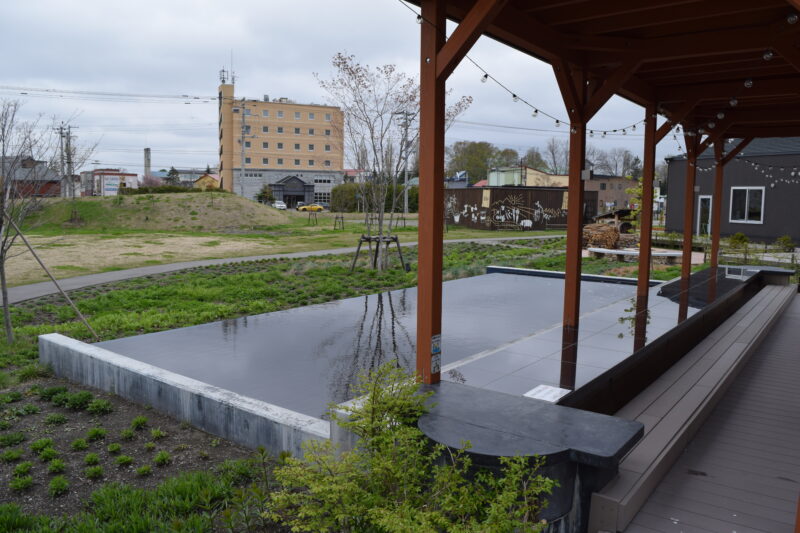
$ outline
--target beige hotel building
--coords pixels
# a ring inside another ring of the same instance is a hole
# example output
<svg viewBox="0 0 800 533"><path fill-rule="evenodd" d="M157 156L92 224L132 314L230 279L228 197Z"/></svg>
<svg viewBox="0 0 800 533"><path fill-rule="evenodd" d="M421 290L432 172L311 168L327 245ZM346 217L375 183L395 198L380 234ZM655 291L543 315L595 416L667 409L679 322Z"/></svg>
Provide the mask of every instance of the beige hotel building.
<svg viewBox="0 0 800 533"><path fill-rule="evenodd" d="M271 100L266 96L261 100L235 98L233 84L222 83L219 87L219 171L224 189L251 199L255 197L265 184L270 184L276 200L282 200L291 208L299 201L309 203L322 201L329 202L332 188L343 181L343 115L338 107L313 104L298 104L286 98ZM240 172L244 158L244 173Z"/></svg>

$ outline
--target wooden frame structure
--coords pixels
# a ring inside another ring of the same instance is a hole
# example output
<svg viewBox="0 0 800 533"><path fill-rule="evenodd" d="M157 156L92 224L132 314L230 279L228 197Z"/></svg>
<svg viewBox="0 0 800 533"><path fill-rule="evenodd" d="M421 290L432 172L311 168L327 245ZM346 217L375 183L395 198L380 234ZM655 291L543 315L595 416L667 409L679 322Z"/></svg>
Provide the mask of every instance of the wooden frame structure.
<svg viewBox="0 0 800 533"><path fill-rule="evenodd" d="M562 343L562 387L574 388L579 326L583 185L587 124L615 93L645 108L644 171L641 250L637 299L637 331L645 326L650 258L652 203L656 143L679 126L686 139L688 172L686 183L682 280L683 298L679 319L685 318L688 301L696 157L713 144L717 165L712 222L712 266L718 265L720 204L724 166L755 137L800 136L800 0L603 0L411 0L421 7L421 64L419 266L417 331L417 372L424 384L439 382L441 322L445 81L481 35L486 35L552 65L570 122L569 181L567 252ZM725 138L742 139L735 150L726 154L719 148ZM448 39L445 34L446 19L459 23ZM667 119L656 129L658 115Z"/></svg>

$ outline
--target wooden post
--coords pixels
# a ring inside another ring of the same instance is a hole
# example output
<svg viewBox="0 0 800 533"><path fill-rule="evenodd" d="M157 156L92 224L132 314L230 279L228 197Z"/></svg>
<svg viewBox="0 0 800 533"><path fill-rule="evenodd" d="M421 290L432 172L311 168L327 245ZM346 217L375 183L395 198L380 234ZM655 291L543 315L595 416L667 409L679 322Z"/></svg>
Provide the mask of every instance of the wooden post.
<svg viewBox="0 0 800 533"><path fill-rule="evenodd" d="M445 81L437 76L437 55L444 43L445 15L443 0L422 0L421 46L419 164L420 177L419 212L417 339L417 374L423 383L431 384L440 382L440 352L436 354L441 334L443 218L444 214L443 208Z"/></svg>
<svg viewBox="0 0 800 533"><path fill-rule="evenodd" d="M645 120L642 189L640 220L639 263L637 286L634 349L636 351L644 347L646 340L647 321L652 239L652 228L653 184L655 173L656 141L656 105L651 103L646 106L645 111L646 116Z"/></svg>
<svg viewBox="0 0 800 533"><path fill-rule="evenodd" d="M680 287L680 294L678 322L683 322L688 317L688 307L690 284L693 228L694 210L695 204L694 200L695 196L696 170L698 139L696 135L685 135L687 154L687 166L685 190L684 207L683 242Z"/></svg>
<svg viewBox="0 0 800 533"><path fill-rule="evenodd" d="M581 268L582 254L582 239L584 192L582 177L585 164L586 124L581 121L572 121L569 150L569 177L568 186L569 196L567 202L568 211L567 230L567 241L563 323L562 332L562 353L560 383L561 388L573 390L575 385L579 329Z"/></svg>

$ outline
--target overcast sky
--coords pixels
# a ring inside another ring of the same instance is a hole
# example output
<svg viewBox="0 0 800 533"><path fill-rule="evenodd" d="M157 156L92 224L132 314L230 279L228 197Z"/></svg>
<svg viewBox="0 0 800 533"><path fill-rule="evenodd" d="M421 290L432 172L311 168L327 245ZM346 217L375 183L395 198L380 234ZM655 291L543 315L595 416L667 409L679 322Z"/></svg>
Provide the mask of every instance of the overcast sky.
<svg viewBox="0 0 800 533"><path fill-rule="evenodd" d="M313 77L315 72L325 77L331 73L330 61L335 52L348 52L369 65L393 63L410 74L418 73L419 29L414 14L398 0L243 0L234 4L205 0L139 1L135 2L103 1L26 0L0 2L0 49L5 50L0 85L43 89L160 95L215 96L221 67L230 68L232 52L236 77L236 95L256 98L285 96L300 102L324 102L324 94ZM217 165L217 108L215 100L192 99L190 105L177 98L159 104L141 97L126 99L60 95L36 96L30 91L0 89L0 98L20 98L26 116L45 115L71 120L80 143L99 142L94 158L101 166L118 166L141 174L144 146L153 150L153 169ZM549 136L567 137L568 127L556 128L552 119L531 117L530 110L494 83L480 83L481 71L464 61L447 82L453 97L471 95L475 103L448 132L447 143L459 140L481 140L523 151L531 146L543 147ZM543 111L559 117L567 117L550 66L486 38L481 38L469 56L505 85ZM590 122L593 129L617 129L642 120L643 108L616 97ZM589 141L601 148L624 147L641 155L641 128L627 135ZM659 146L659 157L679 152L676 142L669 136ZM503 126L544 130L536 131L508 128Z"/></svg>

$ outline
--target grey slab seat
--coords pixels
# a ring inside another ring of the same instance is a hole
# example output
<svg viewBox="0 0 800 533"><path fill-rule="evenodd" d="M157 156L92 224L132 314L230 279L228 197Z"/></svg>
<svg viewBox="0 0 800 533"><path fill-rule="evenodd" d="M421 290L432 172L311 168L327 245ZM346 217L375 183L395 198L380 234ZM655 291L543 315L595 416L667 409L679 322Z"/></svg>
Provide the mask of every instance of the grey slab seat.
<svg viewBox="0 0 800 533"><path fill-rule="evenodd" d="M630 451L621 462L618 476L601 490L592 495L589 528L590 533L623 531L628 525L707 417L751 355L757 348L798 290L795 286L767 285L659 378L615 414L619 417L642 422L645 426L645 435Z"/></svg>

